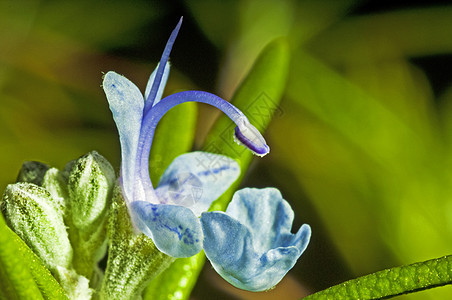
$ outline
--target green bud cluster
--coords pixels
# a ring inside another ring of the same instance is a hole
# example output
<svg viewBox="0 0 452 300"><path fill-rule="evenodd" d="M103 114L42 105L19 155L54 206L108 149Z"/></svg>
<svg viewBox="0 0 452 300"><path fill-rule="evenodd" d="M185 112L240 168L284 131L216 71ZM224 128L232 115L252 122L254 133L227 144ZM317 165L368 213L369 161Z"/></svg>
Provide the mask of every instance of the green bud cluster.
<svg viewBox="0 0 452 300"><path fill-rule="evenodd" d="M81 274L88 278L93 279L96 283L100 281L96 274L98 274L96 267L97 262L105 255L107 243L106 242L106 221L110 204L112 190L116 179L114 170L109 162L103 157L96 152L91 152L66 165L64 173L67 177L68 205L67 209L66 220L69 230L69 235L76 254L73 261L75 269Z"/></svg>
<svg viewBox="0 0 452 300"><path fill-rule="evenodd" d="M98 153L93 151L74 161L69 162L62 171L38 162L24 162L17 179L17 183L8 185L4 193L0 207L8 225L40 258L64 288L71 299L90 299L92 291L87 284L93 286L100 281L97 270L97 262L106 254L106 221L110 204L111 194L115 181L115 173L110 163Z"/></svg>
<svg viewBox="0 0 452 300"><path fill-rule="evenodd" d="M110 196L111 189L115 181L115 174L113 169L108 161L96 152L92 152L80 158L73 164L69 174L68 183L68 188L71 208L72 220L73 224L80 230L88 230L101 217L105 215L105 211L107 207L107 202Z"/></svg>
<svg viewBox="0 0 452 300"><path fill-rule="evenodd" d="M72 248L68 236L61 211L58 206L54 201L51 194L45 189L32 183L18 183L8 185L5 191L1 208L6 220L8 224L27 244L43 261L50 271L55 271L57 266L68 267L72 260Z"/></svg>
<svg viewBox="0 0 452 300"><path fill-rule="evenodd" d="M89 299L93 297L103 299L130 299L138 297L150 281L172 263L175 259L160 252L155 246L151 239L143 234L137 234L132 225L120 187L116 183L115 173L109 162L96 152L91 152L68 163L61 171L39 162L25 162L20 171L16 183L7 186L0 207L8 225L44 263L65 291L69 299ZM107 266L104 273L98 267L98 262L106 255L107 245L109 249ZM99 293L93 294L94 289Z"/></svg>

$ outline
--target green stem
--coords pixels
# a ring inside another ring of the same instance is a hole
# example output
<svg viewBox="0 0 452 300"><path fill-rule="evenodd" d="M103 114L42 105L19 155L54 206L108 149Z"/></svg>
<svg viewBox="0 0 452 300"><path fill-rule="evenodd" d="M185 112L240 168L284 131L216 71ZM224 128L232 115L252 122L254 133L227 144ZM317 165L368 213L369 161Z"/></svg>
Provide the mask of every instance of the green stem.
<svg viewBox="0 0 452 300"><path fill-rule="evenodd" d="M96 281L97 280L95 270L97 266L97 261L100 260L99 256L104 256L106 251L102 244L106 238L106 223L103 218L99 218L92 226L93 229L87 230L80 230L76 228L70 220L66 221L68 225L69 238L73 247L73 268L81 275L88 279ZM96 287L92 285L90 281L90 286Z"/></svg>
<svg viewBox="0 0 452 300"><path fill-rule="evenodd" d="M351 280L329 288L311 295L305 298L306 300L321 299L376 299L395 296L446 285L452 283L452 255L444 257L385 270Z"/></svg>
<svg viewBox="0 0 452 300"><path fill-rule="evenodd" d="M124 200L122 196L120 188L116 187L114 190L112 208L110 212L109 237L109 249L107 266L98 298L111 300L120 299L139 299L142 292L149 282L169 266L175 259L164 254L157 249L151 239L143 234L135 234L133 230Z"/></svg>

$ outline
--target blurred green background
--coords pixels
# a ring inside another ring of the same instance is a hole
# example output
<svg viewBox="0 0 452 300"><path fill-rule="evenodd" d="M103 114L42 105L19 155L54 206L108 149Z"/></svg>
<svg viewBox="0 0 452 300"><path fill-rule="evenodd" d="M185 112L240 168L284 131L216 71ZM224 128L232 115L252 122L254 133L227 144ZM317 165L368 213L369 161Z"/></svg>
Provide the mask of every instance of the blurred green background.
<svg viewBox="0 0 452 300"><path fill-rule="evenodd" d="M184 15L184 23L171 55L173 68L166 90L168 94L185 89L202 89L229 99L262 48L275 37L287 36L292 49L291 68L283 101L266 134L272 152L263 159L255 159L243 185L259 187L272 186L279 188L296 211L295 227L308 222L314 231L310 246L287 278L274 290L263 295L241 292L220 280L207 263L192 295L192 299L246 299L272 297L279 293L295 298L352 278L394 266L435 258L452 253L452 154L452 5L445 1L387 1L323 0L167 1L33 1L0 1L0 189L14 181L23 160L39 160L60 168L68 161L96 149L119 169L119 143L115 127L100 85L103 72L114 70L126 76L142 89L160 56L167 39L180 16ZM199 149L218 112L200 104L195 149ZM445 287L400 298L407 299L447 299L452 297L452 287Z"/></svg>

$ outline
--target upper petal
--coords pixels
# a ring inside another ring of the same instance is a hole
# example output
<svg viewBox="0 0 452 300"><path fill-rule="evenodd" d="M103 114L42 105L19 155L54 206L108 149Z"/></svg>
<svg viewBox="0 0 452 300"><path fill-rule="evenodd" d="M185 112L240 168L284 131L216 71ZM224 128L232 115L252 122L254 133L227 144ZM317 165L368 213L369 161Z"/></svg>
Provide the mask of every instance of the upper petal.
<svg viewBox="0 0 452 300"><path fill-rule="evenodd" d="M173 205L154 204L144 201L133 201L129 207L133 223L145 234L153 240L156 246L161 252L174 257L189 257L198 253L202 248L203 235L199 219L194 215L192 211L185 207Z"/></svg>
<svg viewBox="0 0 452 300"><path fill-rule="evenodd" d="M293 217L291 208L276 189L244 189L236 192L226 213L218 212L203 213L201 219L204 235L204 251L218 273L226 280L237 287L252 291L261 291L269 289L276 285L293 266L306 248L310 238L311 231L309 226L305 224L300 229L297 234L290 233Z"/></svg>
<svg viewBox="0 0 452 300"><path fill-rule="evenodd" d="M154 100L153 105L154 106L161 100L165 86L166 86L167 80L169 76L170 66L170 64L167 60L161 80L159 84L156 96ZM149 94L153 85L158 68L158 64L157 66L150 76L145 91L145 98L147 102L149 95Z"/></svg>
<svg viewBox="0 0 452 300"><path fill-rule="evenodd" d="M114 72L110 71L104 76L103 87L119 133L121 146L122 163L121 168L122 186L125 194L125 198L131 201L133 196L132 191L133 191L134 173L137 149L141 126L144 104L144 100L142 95L138 88L130 81L126 78Z"/></svg>
<svg viewBox="0 0 452 300"><path fill-rule="evenodd" d="M225 156L204 152L193 152L179 155L165 171L160 180L158 187L156 191L161 203L166 203L180 205L190 208L198 217L203 212L208 210L212 202L222 195L238 177L240 173L240 169L236 161Z"/></svg>

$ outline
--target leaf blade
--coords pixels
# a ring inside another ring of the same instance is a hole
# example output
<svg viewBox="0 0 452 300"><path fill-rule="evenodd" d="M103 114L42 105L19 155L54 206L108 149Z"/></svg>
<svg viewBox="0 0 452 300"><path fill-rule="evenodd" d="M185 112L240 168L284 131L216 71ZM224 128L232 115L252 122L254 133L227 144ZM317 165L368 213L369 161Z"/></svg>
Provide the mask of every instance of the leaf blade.
<svg viewBox="0 0 452 300"><path fill-rule="evenodd" d="M6 292L9 299L67 299L63 290L50 273L44 266L40 259L33 253L19 237L8 228L2 216L0 216L0 257L2 282L9 282L15 286L5 288L2 284L2 292Z"/></svg>
<svg viewBox="0 0 452 300"><path fill-rule="evenodd" d="M432 288L449 284L452 284L452 255L439 258L384 270L348 281L303 298L307 300L336 298L371 299L379 299L383 297L390 297Z"/></svg>

